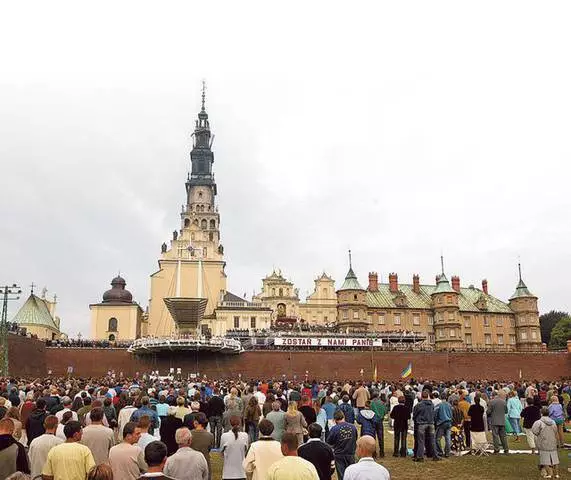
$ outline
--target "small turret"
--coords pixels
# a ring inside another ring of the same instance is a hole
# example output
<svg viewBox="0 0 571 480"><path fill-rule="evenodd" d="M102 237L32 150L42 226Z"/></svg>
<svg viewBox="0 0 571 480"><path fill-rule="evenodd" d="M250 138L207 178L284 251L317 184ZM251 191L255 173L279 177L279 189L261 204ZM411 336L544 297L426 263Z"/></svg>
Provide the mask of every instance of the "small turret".
<svg viewBox="0 0 571 480"><path fill-rule="evenodd" d="M460 293L451 286L444 272L444 266L443 257L441 257L441 274L437 276L437 283L435 288L431 295L435 318L434 324L436 348L439 350L446 350L461 347L463 343L462 325L458 302Z"/></svg>
<svg viewBox="0 0 571 480"><path fill-rule="evenodd" d="M541 348L541 339L538 308L536 296L532 294L522 279L521 268L521 264L518 263L518 270L519 280L514 293L509 300L509 305L515 316L515 324L516 342L518 351L539 351Z"/></svg>
<svg viewBox="0 0 571 480"><path fill-rule="evenodd" d="M367 306L366 297L367 291L360 285L356 276L352 268L352 261L351 252L349 249L349 269L342 286L337 292L337 318L339 329L346 332L361 331L366 331L369 327L367 319Z"/></svg>

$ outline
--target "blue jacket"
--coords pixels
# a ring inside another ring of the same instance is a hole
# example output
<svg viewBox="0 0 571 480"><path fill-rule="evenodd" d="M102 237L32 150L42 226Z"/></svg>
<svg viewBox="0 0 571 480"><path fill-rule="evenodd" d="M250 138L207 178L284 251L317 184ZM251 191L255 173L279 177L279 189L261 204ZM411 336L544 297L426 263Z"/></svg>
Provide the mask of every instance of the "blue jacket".
<svg viewBox="0 0 571 480"><path fill-rule="evenodd" d="M357 435L357 430L355 426L346 422L342 422L335 425L330 429L327 439L327 443L333 447L334 453L337 456L341 456L346 455L351 456L355 455Z"/></svg>
<svg viewBox="0 0 571 480"><path fill-rule="evenodd" d="M361 436L367 435L372 436L374 439L376 436L377 427L379 423L379 419L377 415L372 410L368 409L362 409L359 413L357 421L361 426Z"/></svg>
<svg viewBox="0 0 571 480"><path fill-rule="evenodd" d="M434 424L434 406L431 400L427 399L424 399L415 406L413 410L413 419L415 423L419 425L424 424Z"/></svg>
<svg viewBox="0 0 571 480"><path fill-rule="evenodd" d="M333 419L334 414L336 409L336 407L333 403L327 402L329 403L324 403L322 407L325 411L327 415L327 419L329 420Z"/></svg>
<svg viewBox="0 0 571 480"><path fill-rule="evenodd" d="M355 421L355 415L353 406L349 403L341 402L338 405L338 410L342 411L345 417L345 421L353 424Z"/></svg>
<svg viewBox="0 0 571 480"><path fill-rule="evenodd" d="M130 421L134 422L138 422L142 416L146 415L150 417L151 423L152 428L159 428L159 419L156 411L152 410L151 408L142 406L138 409L134 411L131 417Z"/></svg>
<svg viewBox="0 0 571 480"><path fill-rule="evenodd" d="M436 426L438 426L447 423L451 424L452 420L452 409L451 405L447 402L443 401L436 407L435 412L435 422Z"/></svg>

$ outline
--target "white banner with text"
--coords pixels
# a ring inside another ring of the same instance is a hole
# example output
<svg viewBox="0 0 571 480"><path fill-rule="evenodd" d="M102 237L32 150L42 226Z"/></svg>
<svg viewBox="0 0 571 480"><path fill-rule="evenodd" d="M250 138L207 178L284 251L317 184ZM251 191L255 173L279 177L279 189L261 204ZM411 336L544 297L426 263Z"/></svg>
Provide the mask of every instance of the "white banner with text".
<svg viewBox="0 0 571 480"><path fill-rule="evenodd" d="M277 346L293 346L316 347L382 347L382 339L360 338L346 338L324 337L276 337L273 343Z"/></svg>

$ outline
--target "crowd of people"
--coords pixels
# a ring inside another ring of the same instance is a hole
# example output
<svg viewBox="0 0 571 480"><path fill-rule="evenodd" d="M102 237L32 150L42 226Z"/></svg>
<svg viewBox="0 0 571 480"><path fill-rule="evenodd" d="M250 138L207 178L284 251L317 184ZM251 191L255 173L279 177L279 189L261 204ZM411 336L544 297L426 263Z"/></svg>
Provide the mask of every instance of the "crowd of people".
<svg viewBox="0 0 571 480"><path fill-rule="evenodd" d="M467 452L478 454L489 448L493 453L509 453L508 434L517 442L523 433L531 453L536 453L543 476L558 479L558 448L563 447L565 423L571 415L571 382L442 382L406 380L401 382L279 381L206 380L186 380L146 375L132 380L111 375L100 379L62 378L31 379L15 378L0 379L0 477L9 479L42 478L46 480L133 480L146 478L212 480L212 452L218 452L223 461L221 479L286 480L293 479L330 480L335 472L338 480L369 479L382 480L390 478L390 472L382 465L385 454L385 429L393 436L393 456L411 457L414 462L437 461ZM494 443L488 445L486 433L490 429ZM409 448L409 435L413 437L413 448Z"/></svg>

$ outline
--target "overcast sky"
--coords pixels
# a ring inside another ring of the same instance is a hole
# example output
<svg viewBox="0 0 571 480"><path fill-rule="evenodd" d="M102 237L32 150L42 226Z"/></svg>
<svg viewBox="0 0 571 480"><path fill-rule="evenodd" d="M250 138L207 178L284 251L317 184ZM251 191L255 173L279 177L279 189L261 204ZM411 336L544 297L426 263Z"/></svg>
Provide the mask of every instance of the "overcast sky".
<svg viewBox="0 0 571 480"><path fill-rule="evenodd" d="M303 298L323 269L334 277L339 288L347 270L347 249L352 248L354 269L365 287L368 271L377 270L385 282L389 272L398 272L400 282L411 282L413 273L420 273L422 283L433 283L444 251L446 273L460 275L463 286L489 279L490 293L506 300L515 289L519 256L527 286L540 298L540 310L571 310L570 193L571 82L569 2L281 2L98 2L94 4L45 2L6 3L0 17L0 196L1 283L21 283L27 298L31 281L58 294L62 329L72 336L89 333L89 304L98 302L119 269L135 299L145 308L162 243L179 227L194 121L200 106L200 83L204 77L208 82L207 108L214 134L215 170L230 291L240 295L259 290L262 278L276 267L295 282Z"/></svg>

